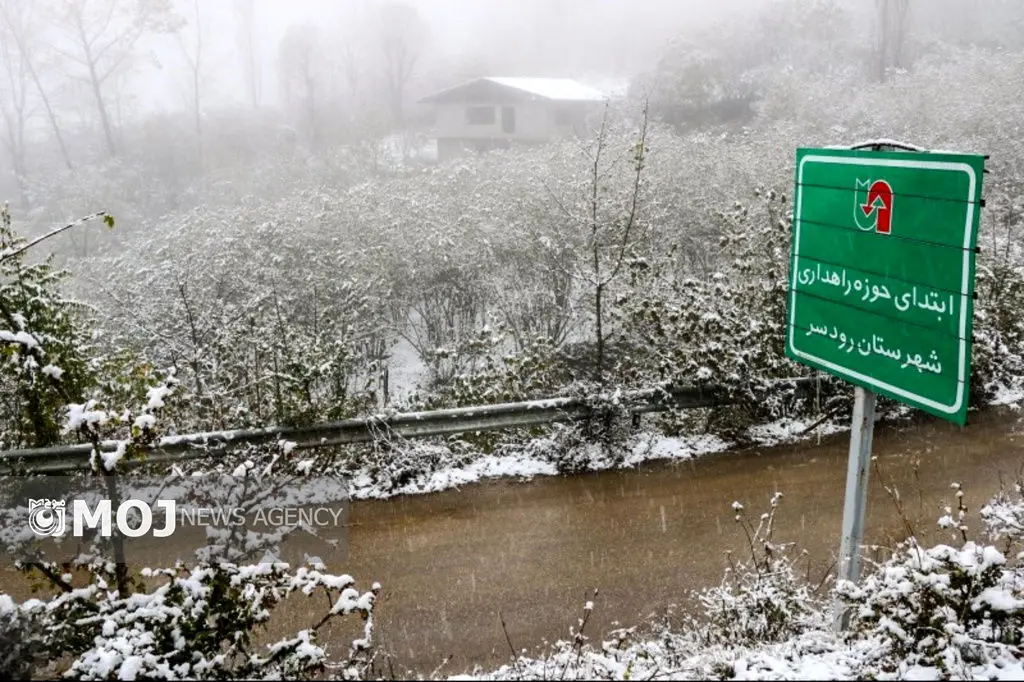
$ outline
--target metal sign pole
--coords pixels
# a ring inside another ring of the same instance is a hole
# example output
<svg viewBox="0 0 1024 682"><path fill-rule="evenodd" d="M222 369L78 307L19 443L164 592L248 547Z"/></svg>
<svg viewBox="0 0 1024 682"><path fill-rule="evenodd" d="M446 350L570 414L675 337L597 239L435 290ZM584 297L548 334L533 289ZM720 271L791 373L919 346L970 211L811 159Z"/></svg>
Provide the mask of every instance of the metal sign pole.
<svg viewBox="0 0 1024 682"><path fill-rule="evenodd" d="M838 576L840 580L847 580L855 583L859 580L860 562L860 548L862 544L867 502L869 472L875 416L875 393L858 386L855 390L847 477ZM848 625L848 614L837 598L834 605L834 617L833 626L836 633L842 632Z"/></svg>
<svg viewBox="0 0 1024 682"><path fill-rule="evenodd" d="M860 553L866 516L867 498L875 415L876 398L873 392L859 386L855 386L847 477L845 489L843 523L838 568L838 579L858 583L860 571ZM849 622L849 614L837 597L834 602L833 629L838 634L847 629ZM923 151L911 145L892 143L886 146L912 151ZM870 143L866 145L854 145L851 149L868 146L879 152L884 145Z"/></svg>

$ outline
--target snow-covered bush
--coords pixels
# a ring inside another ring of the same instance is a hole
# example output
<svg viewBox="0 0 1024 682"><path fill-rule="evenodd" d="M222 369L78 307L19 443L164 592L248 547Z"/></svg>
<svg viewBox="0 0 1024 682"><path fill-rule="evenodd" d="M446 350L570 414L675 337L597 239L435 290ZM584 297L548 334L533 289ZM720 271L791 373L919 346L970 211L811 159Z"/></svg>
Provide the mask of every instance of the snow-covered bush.
<svg viewBox="0 0 1024 682"><path fill-rule="evenodd" d="M1019 658L1024 652L1024 573L1016 562L1008 561L1004 552L991 545L969 539L963 488L954 482L958 508L947 507L938 525L954 531L957 546L942 544L923 548L913 536L897 546L889 559L874 566L857 585L841 580L835 590L842 604L851 608L851 624L856 636L878 642L874 661L888 672L914 665L932 666L948 674L1002 657ZM1006 541L1006 550L1024 537L1020 524L1022 508L1019 485L1015 498L1002 490L979 511L989 538Z"/></svg>
<svg viewBox="0 0 1024 682"><path fill-rule="evenodd" d="M670 383L720 386L724 405L710 412L708 427L739 438L750 425L816 408L827 412L845 405L845 396L833 382L823 381L815 402L802 398L774 380L805 375L809 371L784 356L790 228L791 217L786 196L773 190L757 189L752 207L737 203L729 210L710 215L720 228L718 269L703 278L673 272L670 260L652 263L645 260L633 263L630 293L619 296L619 311L629 337L636 340L634 366L643 368L640 383Z"/></svg>
<svg viewBox="0 0 1024 682"><path fill-rule="evenodd" d="M27 242L13 230L10 209L4 204L0 209L0 449L34 446L39 447L56 444L60 437L60 408L70 402L79 402L93 380L89 365L89 335L83 320L84 306L65 297L60 290L60 284L70 273L54 268L51 257L37 263L28 262Z"/></svg>
<svg viewBox="0 0 1024 682"><path fill-rule="evenodd" d="M783 494L775 493L769 502L769 510L761 515L756 526L744 515L745 507L739 502L733 502L734 517L746 537L750 558L734 562L726 571L720 585L700 592L698 598L704 613L697 631L702 629L705 643L744 645L784 641L822 623L819 613L821 602L816 598L814 588L798 576L792 544L779 543L774 538L775 518Z"/></svg>
<svg viewBox="0 0 1024 682"><path fill-rule="evenodd" d="M187 410L175 414L171 424L180 432L332 420L353 416L373 405L384 387L380 386L381 365L389 345L384 306L388 287L372 264L344 246L345 236L325 229L324 196L311 192L276 202L250 198L236 208L204 207L164 221L153 232L136 235L129 254L83 263L83 277L104 282L102 346L111 354L126 348L160 366L176 368Z"/></svg>
<svg viewBox="0 0 1024 682"><path fill-rule="evenodd" d="M360 679L371 663L374 603L381 587L375 583L368 592L359 593L351 576L326 574L321 566L292 568L283 563L246 566L220 563L154 570L143 569L137 591L123 596L112 586L109 566L93 564L89 585L63 591L48 600L34 599L19 605L3 602L4 618L0 637L12 637L18 627L17 659L8 671L25 671L67 655L73 660L64 675L76 679L223 679L306 678L323 669L329 655L318 639L318 632L332 620L355 614L364 621L362 636L353 641L348 654L339 661L345 679ZM322 616L309 616L309 627L276 642L262 645L257 641L276 609L289 598L322 598L325 594L330 606Z"/></svg>
<svg viewBox="0 0 1024 682"><path fill-rule="evenodd" d="M35 672L35 667L46 661L49 654L44 625L39 600L32 600L19 605L8 594L0 594L0 675L7 679L30 679Z"/></svg>
<svg viewBox="0 0 1024 682"><path fill-rule="evenodd" d="M80 439L93 445L90 461L92 471L106 475L122 469L124 461L144 456L144 447L153 444L161 434L156 417L165 408L165 400L174 393L177 380L172 369L163 379L154 385L146 387L145 398L140 408L130 404L113 406L113 410L98 400L92 399L84 403L72 403L65 408L66 419L62 430L66 433L77 433ZM119 444L114 452L104 451L100 444L105 441L115 441ZM137 401L139 396L132 396Z"/></svg>
<svg viewBox="0 0 1024 682"><path fill-rule="evenodd" d="M1004 551L1009 552L1015 545L1019 548L1024 542L1024 481L1018 479L1014 484L1012 493L1003 488L986 505L981 508L979 512L988 534L995 541L1006 542ZM1017 557L1024 558L1024 548Z"/></svg>
<svg viewBox="0 0 1024 682"><path fill-rule="evenodd" d="M616 467L622 464L629 453L628 437L632 431L632 417L619 400L616 394L598 394L589 397L583 401L590 411L591 417L576 423L554 425L545 436L533 439L524 446L526 451L552 463L560 474L568 475Z"/></svg>
<svg viewBox="0 0 1024 682"><path fill-rule="evenodd" d="M592 426L584 424L555 425L547 436L528 443L527 448L528 452L541 454L544 459L553 463L560 474L571 475L608 467L622 461L626 452L622 444L610 439L604 429L595 439Z"/></svg>
<svg viewBox="0 0 1024 682"><path fill-rule="evenodd" d="M447 443L445 450L461 456L448 458L449 463L467 462L484 454L522 456L552 463L560 474L568 475L617 467L623 464L631 451L630 438L635 432L637 421L614 397L602 393L592 384L584 382L561 387L562 397L578 397L591 411L591 416L580 421L552 424L545 426L463 434L458 441ZM418 457L417 468L423 468Z"/></svg>
<svg viewBox="0 0 1024 682"><path fill-rule="evenodd" d="M372 612L379 585L360 595L351 576L329 574L320 559L311 558L311 565L292 570L287 563L267 560L267 553L278 554L283 539L300 528L283 525L256 532L244 529L207 527L206 545L195 550L198 560L166 569L143 569L138 577L131 574L125 540L116 532L108 539L95 535L68 560L54 561L46 558L36 546L31 531L6 522L3 543L8 552L21 554L17 565L56 594L17 605L0 599L0 639L18 637L17 658L7 661L8 670L20 674L66 655L73 660L64 675L78 679L243 679L273 677L306 678L322 670L329 657L317 634L330 620L356 613L364 622L363 635L354 641L346 658L330 660L345 678L362 679L372 662ZM93 468L103 476L108 495L118 495L117 489L138 479L118 473L127 458L140 458L159 432L157 416L175 385L168 380L147 390L147 401L134 418L131 411L111 412L93 403L69 406L66 428L81 431L93 445ZM215 471L195 472L181 480L187 504L226 505L245 514L258 507L317 502L289 489L295 477L270 478L271 470L297 469L301 477L316 469L313 462L293 462L286 443L276 455L258 465L248 458L227 477ZM308 597L323 592L333 606L319 619L310 618L309 627L267 646L256 641L275 608L299 591ZM99 444L118 434L124 436L113 453L102 451ZM78 588L84 570L89 579L88 586ZM160 488L175 487L174 474Z"/></svg>
<svg viewBox="0 0 1024 682"><path fill-rule="evenodd" d="M1024 233L1024 178L1020 178L1015 188L1012 183L998 182L989 190L982 235L979 244L983 249L977 261L976 303L974 325L974 343L972 347L972 401L980 406L993 397L1000 389L1018 389L1024 381L1024 257L1020 241Z"/></svg>
<svg viewBox="0 0 1024 682"><path fill-rule="evenodd" d="M534 400L556 396L575 395L597 389L591 380L592 366L587 358L580 359L576 352L578 348L571 345L558 346L551 337L539 337L530 341L516 343L517 349L504 353L510 339L506 327L499 323L495 328L485 327L473 341L461 349L463 365L468 367L471 359L464 357L473 354L472 365L468 370L454 375L447 383L435 385L431 389L412 393L407 402L413 409L431 409Z"/></svg>
<svg viewBox="0 0 1024 682"><path fill-rule="evenodd" d="M382 430L374 442L353 450L348 462L346 472L354 476L364 477L373 485L384 492L392 492L414 481L429 478L433 473L463 466L479 456L479 450L463 440L435 441L406 441Z"/></svg>
<svg viewBox="0 0 1024 682"><path fill-rule="evenodd" d="M884 668L894 670L901 665L925 664L947 671L984 662L988 657L1001 651L1020 655L1024 622L1024 578L1016 571L1006 569L1004 555L994 547L967 542L959 550L946 544L924 549L912 539L899 546L892 557L864 576L859 585L841 581L837 586L837 593L844 603L852 607L851 624L861 637L874 638L880 643L877 655Z"/></svg>
<svg viewBox="0 0 1024 682"><path fill-rule="evenodd" d="M54 561L43 554L36 536L21 523L5 518L2 545L44 595L17 605L8 595L0 595L0 643L5 644L0 671L16 678L36 674L43 665L71 659L64 675L77 679L241 679L257 677L308 677L322 671L329 656L318 640L318 632L333 619L356 614L364 620L363 635L354 640L347 656L332 660L344 678L363 678L372 662L372 610L380 585L360 594L350 576L329 574L321 561L293 570L279 561L240 566L225 557L242 559L253 542L280 544L288 527L240 537L208 532L213 541L199 551L200 561L131 574L124 538L116 531L107 539L98 533L77 548L71 560ZM165 428L159 422L177 385L173 369L157 385L147 385L154 373L147 366L127 376L99 382L99 388L111 389L106 399L70 400L63 411L48 403L34 405L54 427L92 443L91 468L103 483L106 496L119 499L118 485L134 479L123 474L127 460L141 459ZM66 343L80 353L82 344L70 322L56 331L45 326L48 317L5 310L5 319L19 325L18 333L7 333L9 365L21 365L22 351L29 369L58 382L63 376L59 369L40 369L40 359L59 358ZM331 606L320 619L310 618L309 627L274 643L262 646L256 639L274 611L289 595L325 593ZM39 296L5 298L1 304L51 305L43 295L48 269L28 271L42 284L33 289ZM262 480L258 493L229 491L218 501L258 502L277 489ZM20 258L18 241L4 240L0 264ZM249 460L233 472L246 482L257 466ZM25 280L19 267L10 286L21 286ZM289 448L285 448L260 470L268 471ZM134 390L146 389L140 407ZM295 464L306 475L314 467ZM83 571L88 575L88 585L80 586ZM6 518L19 510L4 507ZM58 404L64 395L59 393L50 401ZM28 319L37 325L26 331Z"/></svg>

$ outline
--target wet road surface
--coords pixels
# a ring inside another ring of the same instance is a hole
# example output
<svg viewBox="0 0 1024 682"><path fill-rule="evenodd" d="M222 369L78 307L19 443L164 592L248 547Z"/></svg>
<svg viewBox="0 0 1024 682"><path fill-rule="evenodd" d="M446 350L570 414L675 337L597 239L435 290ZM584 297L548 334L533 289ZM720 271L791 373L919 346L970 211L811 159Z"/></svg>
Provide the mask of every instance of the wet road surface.
<svg viewBox="0 0 1024 682"><path fill-rule="evenodd" d="M776 539L796 542L810 553L814 577L820 579L838 552L847 461L848 434L787 447L726 453L684 463L648 465L638 469L559 478L537 478L531 482L493 481L436 494L352 503L349 556L346 568L361 584L379 580L385 588L376 614L379 641L392 651L396 668L428 674L451 655L441 674L461 673L477 663L488 667L508 661L509 649L500 623L503 616L511 640L518 650L567 636L591 590L600 588L588 633L595 640L617 621L627 627L671 604L686 604L688 590L714 585L721 579L727 549L740 554L745 542L733 520L732 501L743 501L749 515L760 515L774 491L783 491ZM1024 432L1013 415L989 413L977 416L966 430L950 424L879 425L874 444L877 467L871 474L866 543L886 543L907 533L883 484L900 491L905 513L922 538L949 541L948 531L938 534L935 524L943 505L952 502L951 481L963 483L968 506L976 510L998 488L1001 477L1011 481L1024 464Z"/></svg>

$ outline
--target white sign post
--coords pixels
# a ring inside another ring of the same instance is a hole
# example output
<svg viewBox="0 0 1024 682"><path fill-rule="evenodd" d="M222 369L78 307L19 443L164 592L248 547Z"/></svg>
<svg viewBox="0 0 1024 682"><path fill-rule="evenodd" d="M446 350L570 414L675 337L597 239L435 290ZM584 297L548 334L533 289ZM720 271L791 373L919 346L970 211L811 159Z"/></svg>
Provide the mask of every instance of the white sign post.
<svg viewBox="0 0 1024 682"><path fill-rule="evenodd" d="M858 386L855 388L849 456L838 572L839 579L856 583L859 579L860 565L860 548L862 544L867 502L868 484L875 415L875 393ZM833 626L836 633L842 632L848 625L848 613L836 598L834 606L834 617Z"/></svg>

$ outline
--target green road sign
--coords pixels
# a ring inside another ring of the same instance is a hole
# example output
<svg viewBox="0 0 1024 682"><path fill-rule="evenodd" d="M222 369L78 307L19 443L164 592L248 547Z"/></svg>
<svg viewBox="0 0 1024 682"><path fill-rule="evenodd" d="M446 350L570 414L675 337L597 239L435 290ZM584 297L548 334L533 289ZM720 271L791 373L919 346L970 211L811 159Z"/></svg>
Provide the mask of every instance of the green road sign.
<svg viewBox="0 0 1024 682"><path fill-rule="evenodd" d="M969 155L817 149L799 149L797 159L786 354L793 359L954 422L965 425L968 400L976 245L979 225L984 156Z"/></svg>

